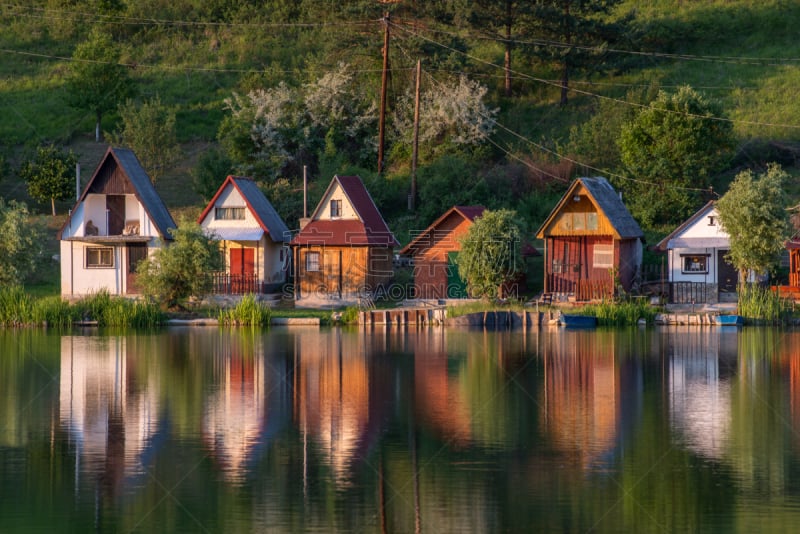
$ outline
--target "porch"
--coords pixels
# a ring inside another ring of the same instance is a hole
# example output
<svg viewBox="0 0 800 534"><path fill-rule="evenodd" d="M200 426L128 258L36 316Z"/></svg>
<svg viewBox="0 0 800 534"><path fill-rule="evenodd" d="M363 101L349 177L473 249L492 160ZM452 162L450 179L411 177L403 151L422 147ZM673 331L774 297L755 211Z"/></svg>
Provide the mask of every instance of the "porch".
<svg viewBox="0 0 800 534"><path fill-rule="evenodd" d="M212 286L210 293L220 295L264 294L274 293L280 291L283 283L268 282L260 279L254 274L232 274L224 272L214 272L212 275Z"/></svg>

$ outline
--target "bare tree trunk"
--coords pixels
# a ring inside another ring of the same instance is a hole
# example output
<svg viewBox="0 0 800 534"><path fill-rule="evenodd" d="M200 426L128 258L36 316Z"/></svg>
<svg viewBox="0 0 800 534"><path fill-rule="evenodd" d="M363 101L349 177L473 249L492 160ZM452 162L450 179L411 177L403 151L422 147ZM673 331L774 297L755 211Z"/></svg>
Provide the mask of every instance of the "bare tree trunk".
<svg viewBox="0 0 800 534"><path fill-rule="evenodd" d="M102 117L101 113L98 109L96 112L96 130L95 132L96 142L100 143L101 139L101 117Z"/></svg>
<svg viewBox="0 0 800 534"><path fill-rule="evenodd" d="M511 52L512 44L511 39L512 35L511 30L512 2L506 2L506 38L504 60L504 66L505 84L504 88L506 97L512 97L511 78Z"/></svg>
<svg viewBox="0 0 800 534"><path fill-rule="evenodd" d="M56 216L55 202L53 197L51 197L51 203L52 215L55 216Z"/></svg>

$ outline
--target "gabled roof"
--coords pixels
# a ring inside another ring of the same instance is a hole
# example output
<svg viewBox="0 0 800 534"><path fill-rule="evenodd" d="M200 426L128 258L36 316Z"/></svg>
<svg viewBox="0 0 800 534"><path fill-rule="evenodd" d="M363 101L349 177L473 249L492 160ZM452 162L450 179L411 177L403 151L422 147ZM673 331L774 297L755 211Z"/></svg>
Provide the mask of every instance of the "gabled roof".
<svg viewBox="0 0 800 534"><path fill-rule="evenodd" d="M359 176L340 176L336 175L332 180L314 211L309 222L291 242L295 245L371 245L397 247L399 243L391 232ZM357 220L340 219L326 220L320 220L319 215L324 207L324 202L336 184L341 187L357 216Z"/></svg>
<svg viewBox="0 0 800 534"><path fill-rule="evenodd" d="M641 238L645 235L622 201L619 195L604 177L582 177L575 180L571 185L536 233L537 238L543 238L545 229L552 223L557 215L571 198L578 187L582 185L586 190L593 203L605 216L620 239Z"/></svg>
<svg viewBox="0 0 800 534"><path fill-rule="evenodd" d="M432 240L430 238L431 233L441 224L452 215L459 215L465 220L472 222L485 211L485 207L481 206L453 206L435 221L431 225L418 235L399 252L401 254L408 254L413 253L413 249L420 248L420 245L425 246L430 245ZM419 243L425 238L426 243Z"/></svg>
<svg viewBox="0 0 800 534"><path fill-rule="evenodd" d="M204 220L214 207L217 200L229 184L240 193L249 209L264 232L270 235L271 239L276 242L285 242L289 237L290 233L288 228L269 201L258 186L251 178L229 175L209 202L197 221L199 225Z"/></svg>
<svg viewBox="0 0 800 534"><path fill-rule="evenodd" d="M715 209L716 201L711 200L664 238L653 248L657 251L664 252L671 248L697 248L716 247L723 246L728 243L722 243L719 238L693 238L684 242L676 242L685 231L708 214Z"/></svg>
<svg viewBox="0 0 800 534"><path fill-rule="evenodd" d="M161 237L166 240L171 240L172 237L168 230L176 227L175 222L154 187L149 176L142 166L132 150L124 148L109 146L105 154L98 165L71 212L75 214L75 209L83 202L103 169L108 164L116 164L123 172L133 188L135 196L142 206ZM63 229L70 225L71 215L59 231L58 238L61 239Z"/></svg>

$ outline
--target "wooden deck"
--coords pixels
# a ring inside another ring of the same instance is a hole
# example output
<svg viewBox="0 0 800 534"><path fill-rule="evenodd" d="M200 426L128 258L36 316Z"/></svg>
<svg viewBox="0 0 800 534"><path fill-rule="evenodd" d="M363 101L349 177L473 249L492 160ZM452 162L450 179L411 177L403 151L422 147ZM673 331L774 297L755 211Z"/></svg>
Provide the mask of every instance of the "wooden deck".
<svg viewBox="0 0 800 534"><path fill-rule="evenodd" d="M780 286L771 286L771 290L778 293L782 297L791 300L795 303L800 303L800 286L786 285Z"/></svg>

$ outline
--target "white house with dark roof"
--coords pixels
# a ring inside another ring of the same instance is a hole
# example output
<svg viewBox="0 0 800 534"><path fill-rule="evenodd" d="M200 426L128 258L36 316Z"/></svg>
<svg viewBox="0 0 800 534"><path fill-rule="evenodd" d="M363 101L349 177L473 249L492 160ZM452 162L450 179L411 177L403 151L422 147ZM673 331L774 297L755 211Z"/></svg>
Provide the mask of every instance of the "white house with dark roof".
<svg viewBox="0 0 800 534"><path fill-rule="evenodd" d="M109 147L94 172L58 235L60 242L61 280L61 295L70 299L108 290L111 295L134 295L139 293L136 283L136 268L139 262L172 238L168 231L176 226L168 210L156 192L148 175L132 151L124 148Z"/></svg>
<svg viewBox="0 0 800 534"><path fill-rule="evenodd" d="M720 223L715 201L710 201L656 245L656 250L667 253L667 270L670 287L670 301L677 303L702 303L735 302L737 298L738 271L726 259L730 246L730 238Z"/></svg>
<svg viewBox="0 0 800 534"><path fill-rule="evenodd" d="M276 292L286 280L291 258L288 242L291 238L289 229L255 182L250 177L228 176L208 204L198 219L200 226L219 241L225 260L225 273L216 273L214 279L214 292L234 294Z"/></svg>

